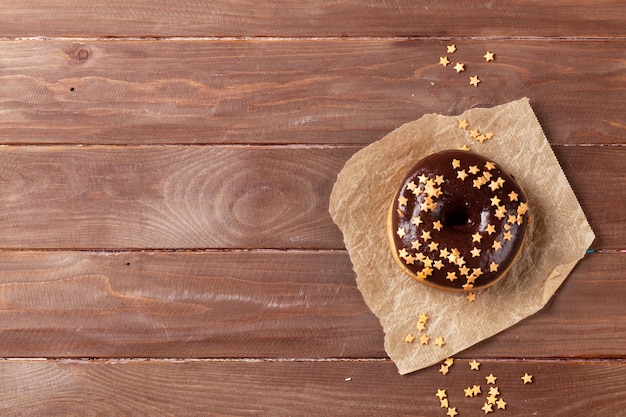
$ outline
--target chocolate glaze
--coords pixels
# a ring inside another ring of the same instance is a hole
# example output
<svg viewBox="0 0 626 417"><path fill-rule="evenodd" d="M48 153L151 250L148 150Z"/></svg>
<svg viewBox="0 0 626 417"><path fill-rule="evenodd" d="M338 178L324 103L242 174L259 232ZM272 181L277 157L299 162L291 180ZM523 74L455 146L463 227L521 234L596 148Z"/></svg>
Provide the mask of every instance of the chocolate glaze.
<svg viewBox="0 0 626 417"><path fill-rule="evenodd" d="M415 279L442 289L472 291L490 286L503 276L515 260L522 247L529 219L525 195L512 177L501 170L497 164L471 152L451 150L433 154L418 162L403 181L393 200L388 220L388 230L392 253L395 259L405 272ZM500 242L501 248L494 248L494 241ZM460 171L468 175L463 181L460 177L465 176ZM475 175L469 171L478 169Z"/></svg>

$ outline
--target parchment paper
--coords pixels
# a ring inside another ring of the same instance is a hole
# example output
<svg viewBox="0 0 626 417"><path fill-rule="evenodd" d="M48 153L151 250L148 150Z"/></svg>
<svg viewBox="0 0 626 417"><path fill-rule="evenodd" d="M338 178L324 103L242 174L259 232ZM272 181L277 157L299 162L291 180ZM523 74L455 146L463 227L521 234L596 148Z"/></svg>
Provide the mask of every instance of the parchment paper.
<svg viewBox="0 0 626 417"><path fill-rule="evenodd" d="M330 197L330 214L342 232L357 278L357 284L368 306L379 319L385 332L385 350L396 365L400 374L405 374L434 364L511 326L541 309L548 301L592 243L594 235L576 198L530 106L529 99L525 98L489 109L472 109L459 116L426 115L416 121L405 124L378 141L357 152L345 165L339 175ZM447 149L457 149L466 144L472 151L492 160L515 177L527 195L532 223L523 252L503 280L491 288L478 292L476 301L470 303L462 293L450 293L426 286L410 278L395 264L390 252L386 231L386 216L394 194L410 168L420 159L432 153ZM481 144L471 139L467 131L458 128L457 121L464 118L482 133L493 132L494 138ZM416 325L420 312L430 316L425 333L432 338L427 345L420 345ZM443 336L447 343L441 348L432 343L437 336ZM408 332L417 336L413 344L404 341Z"/></svg>

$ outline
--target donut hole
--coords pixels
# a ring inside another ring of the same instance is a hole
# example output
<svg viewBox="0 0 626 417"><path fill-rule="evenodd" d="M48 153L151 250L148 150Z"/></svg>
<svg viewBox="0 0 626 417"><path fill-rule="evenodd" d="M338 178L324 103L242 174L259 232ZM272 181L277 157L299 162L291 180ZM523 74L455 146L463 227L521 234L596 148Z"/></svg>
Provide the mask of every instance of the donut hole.
<svg viewBox="0 0 626 417"><path fill-rule="evenodd" d="M469 222L469 214L465 207L459 207L450 211L445 215L444 220L445 224L451 227L461 227L467 225Z"/></svg>

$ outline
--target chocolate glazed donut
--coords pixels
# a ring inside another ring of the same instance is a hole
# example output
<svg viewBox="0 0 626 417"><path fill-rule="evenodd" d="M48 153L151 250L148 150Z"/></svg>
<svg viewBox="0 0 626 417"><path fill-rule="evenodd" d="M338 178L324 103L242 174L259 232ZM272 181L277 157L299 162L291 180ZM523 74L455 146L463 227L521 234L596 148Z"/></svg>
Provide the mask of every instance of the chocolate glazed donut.
<svg viewBox="0 0 626 417"><path fill-rule="evenodd" d="M392 202L387 221L387 226L392 256L402 270L414 279L437 288L455 291L472 291L489 287L502 278L514 262L521 251L529 222L527 199L523 192L512 177L503 171L493 162L471 152L451 150L433 154L419 161L403 181Z"/></svg>

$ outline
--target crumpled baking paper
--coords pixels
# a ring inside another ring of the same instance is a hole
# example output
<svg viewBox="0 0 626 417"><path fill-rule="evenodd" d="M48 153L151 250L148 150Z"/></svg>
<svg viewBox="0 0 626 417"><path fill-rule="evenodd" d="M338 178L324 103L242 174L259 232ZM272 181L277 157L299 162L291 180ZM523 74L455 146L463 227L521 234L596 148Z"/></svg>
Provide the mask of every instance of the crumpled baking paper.
<svg viewBox="0 0 626 417"><path fill-rule="evenodd" d="M357 283L367 305L379 319L385 333L385 350L396 365L400 374L406 374L439 362L511 326L541 309L548 301L585 253L595 236L530 106L529 99L525 98L488 109L471 109L458 116L426 115L416 121L405 124L378 141L357 152L344 166L331 193L329 210L333 219L343 233L344 241L357 276ZM515 177L527 196L532 224L521 255L507 274L497 285L477 293L476 301L469 303L464 293L451 293L427 286L413 280L400 269L391 256L386 229L386 216L393 197L402 180L416 162L429 154L448 149L457 149L464 145L493 161ZM469 137L470 129L494 133L493 138L481 144ZM420 333L415 325L421 312L429 316L425 331ZM428 345L419 344L418 337L422 334L430 336ZM469 130L460 129L457 122L467 118ZM443 348L434 344L435 338L442 336L445 341ZM417 338L409 344L404 339L410 332Z"/></svg>

